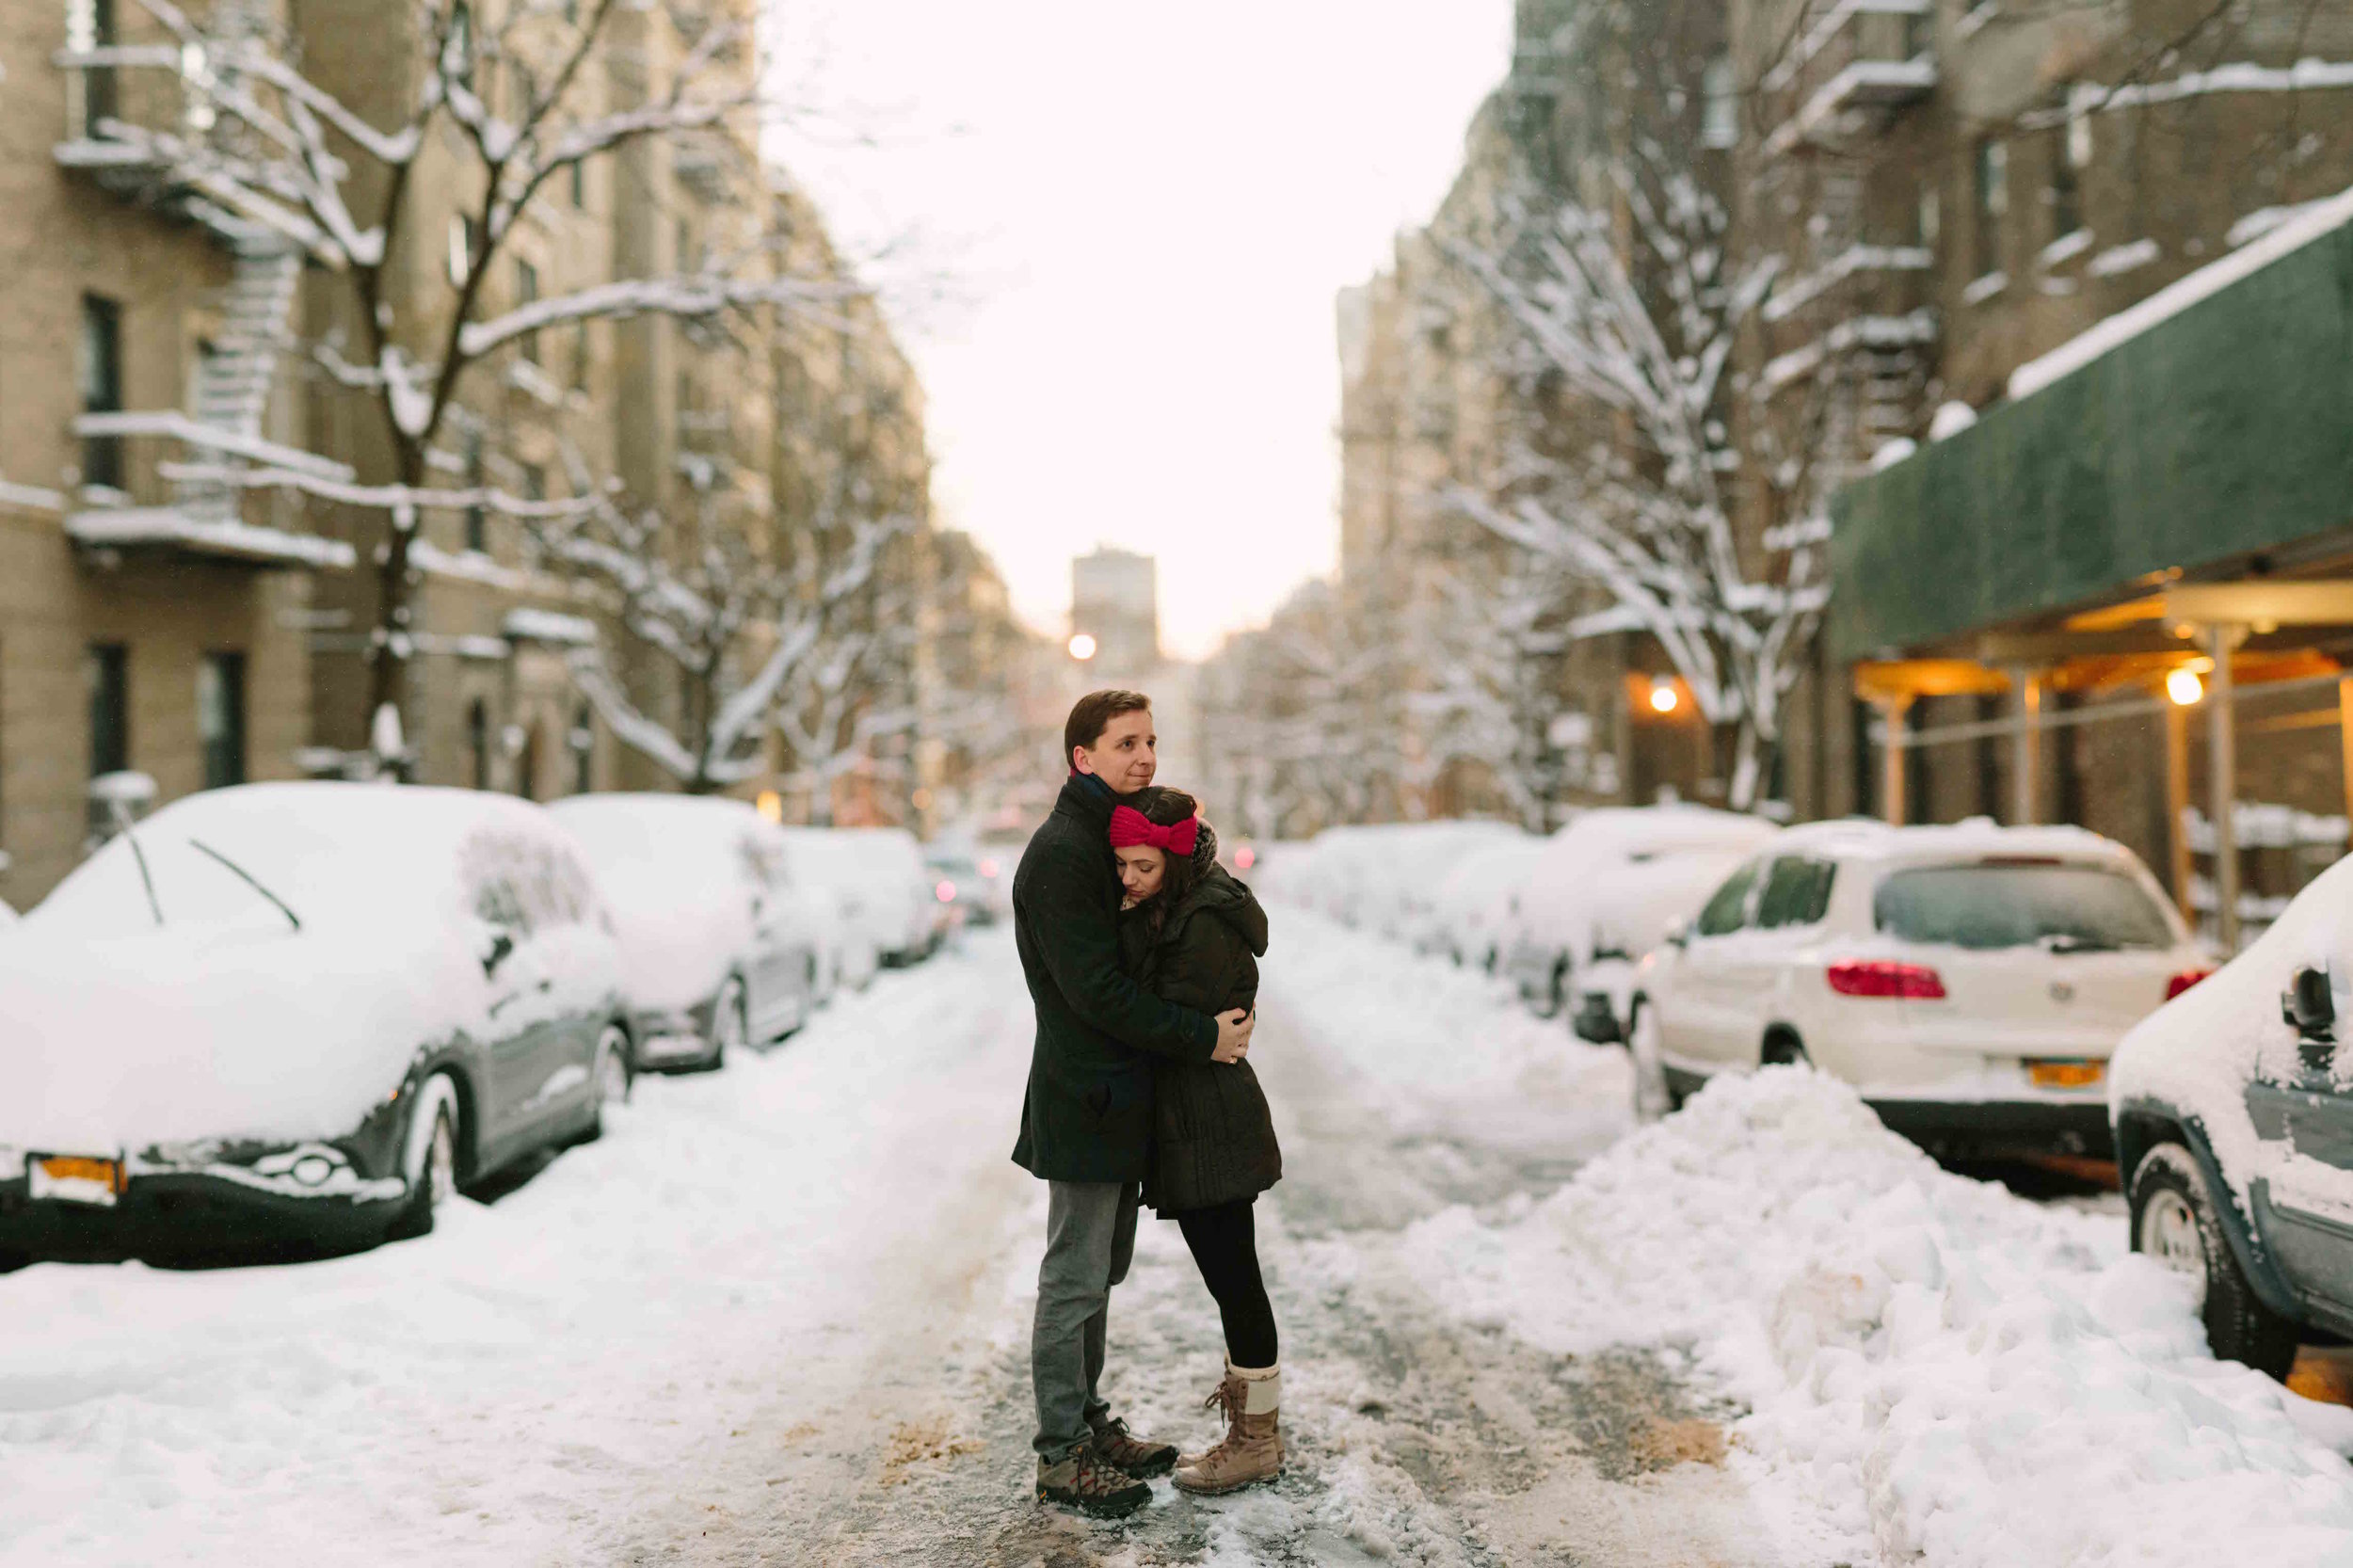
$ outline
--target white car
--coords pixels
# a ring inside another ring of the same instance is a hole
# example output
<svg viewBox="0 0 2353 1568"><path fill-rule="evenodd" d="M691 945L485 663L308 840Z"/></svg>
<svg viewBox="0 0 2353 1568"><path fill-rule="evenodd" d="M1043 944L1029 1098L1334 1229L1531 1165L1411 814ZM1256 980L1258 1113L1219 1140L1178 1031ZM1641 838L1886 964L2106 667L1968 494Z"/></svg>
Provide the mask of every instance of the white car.
<svg viewBox="0 0 2353 1568"><path fill-rule="evenodd" d="M2146 868L2123 846L2077 827L2003 828L1982 821L1938 828L1843 821L1787 830L1724 882L1689 927L1642 960L1630 1006L1639 1110L1670 1108L1712 1075L1801 1061L1855 1085L1892 1128L1933 1148L2107 1153L2111 1147L2105 1081L2107 1061L2125 1032L2213 968Z"/></svg>
<svg viewBox="0 0 2353 1568"><path fill-rule="evenodd" d="M856 950L844 963L853 984L875 964L904 964L921 956L934 944L936 900L934 879L926 875L917 841L902 829L783 828L792 881L827 889L837 902L840 920Z"/></svg>
<svg viewBox="0 0 2353 1568"><path fill-rule="evenodd" d="M536 1150L594 1134L629 1084L632 1042L614 980L619 966L608 910L574 840L544 808L488 792L317 782L247 785L190 794L123 832L81 865L0 943L0 1270L36 1258L95 1259L180 1255L255 1242L347 1245L431 1229L436 1209L458 1187Z"/></svg>
<svg viewBox="0 0 2353 1568"><path fill-rule="evenodd" d="M550 808L583 846L613 912L621 947L623 985L641 1065L719 1068L730 1049L772 1041L805 1025L823 990L819 908L791 883L782 831L741 800L672 794L604 793L569 797Z"/></svg>
<svg viewBox="0 0 2353 1568"><path fill-rule="evenodd" d="M1747 854L1780 830L1762 819L1690 806L1673 805L1641 808L1605 808L1586 811L1547 839L1520 894L1518 914L1503 948L1503 970L1540 1016L1557 1016L1578 993L1577 970L1610 947L1640 940L1643 932L1616 930L1630 912L1611 902L1615 893L1636 891L1644 885L1614 876L1622 868L1641 862L1697 854Z"/></svg>
<svg viewBox="0 0 2353 1568"><path fill-rule="evenodd" d="M1438 886L1425 944L1428 951L1445 953L1459 965L1491 971L1497 963L1508 922L1516 913L1518 899L1532 871L1545 841L1529 836L1477 846L1460 860Z"/></svg>
<svg viewBox="0 0 2353 1568"><path fill-rule="evenodd" d="M1663 847L1625 861L1597 868L1588 885L1587 901L1595 911L1583 956L1574 956L1565 987L1576 1000L1571 1027L1579 1037L1595 1044L1622 1044L1625 1041L1639 963L1673 931L1688 924L1720 885L1748 858L1748 850L1702 845Z"/></svg>

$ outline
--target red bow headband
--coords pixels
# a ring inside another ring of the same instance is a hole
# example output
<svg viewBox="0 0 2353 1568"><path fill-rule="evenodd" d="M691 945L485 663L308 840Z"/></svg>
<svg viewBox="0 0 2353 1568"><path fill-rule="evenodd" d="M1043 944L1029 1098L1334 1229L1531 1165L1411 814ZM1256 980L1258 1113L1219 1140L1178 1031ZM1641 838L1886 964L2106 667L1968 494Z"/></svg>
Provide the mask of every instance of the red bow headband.
<svg viewBox="0 0 2353 1568"><path fill-rule="evenodd" d="M1146 846L1160 848L1179 856L1191 856L1195 848L1199 826L1197 815L1166 826L1153 824L1141 812L1130 807L1116 806L1112 814L1109 832L1110 843L1116 848Z"/></svg>

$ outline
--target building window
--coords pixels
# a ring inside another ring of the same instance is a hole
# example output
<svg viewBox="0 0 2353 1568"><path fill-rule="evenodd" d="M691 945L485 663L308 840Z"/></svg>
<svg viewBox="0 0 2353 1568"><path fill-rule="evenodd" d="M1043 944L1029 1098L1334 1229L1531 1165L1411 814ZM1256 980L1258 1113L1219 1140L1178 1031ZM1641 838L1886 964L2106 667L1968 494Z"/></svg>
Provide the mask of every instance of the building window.
<svg viewBox="0 0 2353 1568"><path fill-rule="evenodd" d="M2074 232L2082 227L2082 211L2078 175L2065 147L2056 148L2052 161L2048 200L2051 217L2051 238L2056 239Z"/></svg>
<svg viewBox="0 0 2353 1568"><path fill-rule="evenodd" d="M1941 207L1939 194L1933 184L1921 187L1914 206L1913 239L1919 248L1933 249L1938 243L1941 231Z"/></svg>
<svg viewBox="0 0 2353 1568"><path fill-rule="evenodd" d="M490 787L492 765L490 722L486 701L476 697L469 705L467 715L467 730L472 787L478 791L488 791Z"/></svg>
<svg viewBox="0 0 2353 1568"><path fill-rule="evenodd" d="M90 644L86 651L85 669L90 741L89 771L92 778L127 770L129 763L127 648L120 643Z"/></svg>
<svg viewBox="0 0 2353 1568"><path fill-rule="evenodd" d="M569 200L572 207L577 210L584 210L587 205L584 160L576 159L568 166L568 173Z"/></svg>
<svg viewBox="0 0 2353 1568"><path fill-rule="evenodd" d="M1720 53L1708 61L1703 75L1702 145L1711 149L1731 149L1738 142L1738 100L1732 58L1728 53Z"/></svg>
<svg viewBox="0 0 2353 1568"><path fill-rule="evenodd" d="M453 63L452 74L456 82L472 88L474 82L475 54L472 15L468 0L455 0L448 12L447 53Z"/></svg>
<svg viewBox="0 0 2353 1568"><path fill-rule="evenodd" d="M206 653L199 666L197 690L198 726L202 751L204 789L218 789L247 782L246 656L241 652Z"/></svg>
<svg viewBox="0 0 2353 1568"><path fill-rule="evenodd" d="M2001 225L2009 210L2007 146L1996 139L1988 138L1977 142L1975 162L1976 273L1981 277L2001 270Z"/></svg>
<svg viewBox="0 0 2353 1568"><path fill-rule="evenodd" d="M593 711L584 702L576 709L573 725L568 739L574 760L574 792L580 794L590 793L594 788L595 734Z"/></svg>
<svg viewBox="0 0 2353 1568"><path fill-rule="evenodd" d="M447 267L448 278L453 285L463 288L471 278L479 229L471 215L453 214L449 220Z"/></svg>
<svg viewBox="0 0 2353 1568"><path fill-rule="evenodd" d="M584 321L576 326L573 345L571 382L574 389L585 390L590 382L592 360L592 350L588 324Z"/></svg>
<svg viewBox="0 0 2353 1568"><path fill-rule="evenodd" d="M520 798L536 801L540 749L540 724L535 720L521 733L515 792Z"/></svg>
<svg viewBox="0 0 2353 1568"><path fill-rule="evenodd" d="M464 440L464 456L467 484L470 489L479 491L485 485L485 466L483 435L478 424L469 424ZM484 552L487 549L487 508L477 500L467 507L464 521L464 547L468 552Z"/></svg>
<svg viewBox="0 0 2353 1568"><path fill-rule="evenodd" d="M524 500L531 502L543 502L547 496L546 472L543 466L536 464L525 464L520 467L521 490Z"/></svg>
<svg viewBox="0 0 2353 1568"><path fill-rule="evenodd" d="M123 409L120 311L117 301L96 295L84 295L82 301L82 321L78 360L82 409L87 413L116 413ZM110 435L86 436L82 443L82 484L120 489L124 480L121 438Z"/></svg>
<svg viewBox="0 0 2353 1568"><path fill-rule="evenodd" d="M519 261L517 264L517 303L519 308L527 308L540 299L539 277L536 266L527 262ZM523 359L536 365L541 363L539 334L534 329L522 335L519 342L519 351Z"/></svg>

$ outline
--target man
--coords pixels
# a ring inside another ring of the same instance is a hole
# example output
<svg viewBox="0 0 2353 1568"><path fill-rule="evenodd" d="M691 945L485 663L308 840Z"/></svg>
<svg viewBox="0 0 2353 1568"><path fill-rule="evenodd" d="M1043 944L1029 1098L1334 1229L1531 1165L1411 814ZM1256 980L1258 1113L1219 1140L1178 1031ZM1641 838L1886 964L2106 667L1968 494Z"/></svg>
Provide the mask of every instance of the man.
<svg viewBox="0 0 2353 1568"><path fill-rule="evenodd" d="M1150 699L1133 692L1103 691L1080 698L1066 722L1063 756L1071 771L1052 813L1033 837L1016 873L1013 896L1016 946L1036 1010L1037 1029L1015 1161L1049 1184L1048 1231L1033 1328L1032 1369L1039 1420L1037 1494L1041 1499L1105 1517L1121 1517L1149 1501L1145 1478L1173 1468L1176 1449L1135 1438L1097 1393L1106 1353L1108 1295L1129 1268L1153 1117L1150 1052L1191 1061L1240 1062L1246 1052L1255 1019L1239 1010L1215 1018L1161 1001L1140 989L1119 968L1115 922L1123 895L1108 835L1113 806L1141 803L1157 769Z"/></svg>

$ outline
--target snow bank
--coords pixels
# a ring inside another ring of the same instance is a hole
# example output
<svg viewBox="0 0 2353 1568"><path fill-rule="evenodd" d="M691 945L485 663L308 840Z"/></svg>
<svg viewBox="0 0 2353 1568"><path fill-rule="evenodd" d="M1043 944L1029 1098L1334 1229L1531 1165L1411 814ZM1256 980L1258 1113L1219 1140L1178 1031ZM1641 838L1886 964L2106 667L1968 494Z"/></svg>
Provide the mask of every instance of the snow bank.
<svg viewBox="0 0 2353 1568"><path fill-rule="evenodd" d="M1622 1344L1675 1345L1752 1413L1735 1423L1736 1462L1814 1498L1863 1559L1982 1568L2261 1562L2274 1568L2353 1561L2353 1492L2337 1450L2353 1449L2353 1415L2304 1401L2252 1371L2211 1358L2184 1281L2125 1252L2118 1219L2025 1204L2001 1189L1948 1175L1884 1128L1849 1089L1803 1068L1776 1068L1711 1084L1682 1113L1617 1144L1545 1202L1488 1225L1458 1208L1415 1225L1402 1243L1411 1265L1466 1317L1567 1354Z"/></svg>

